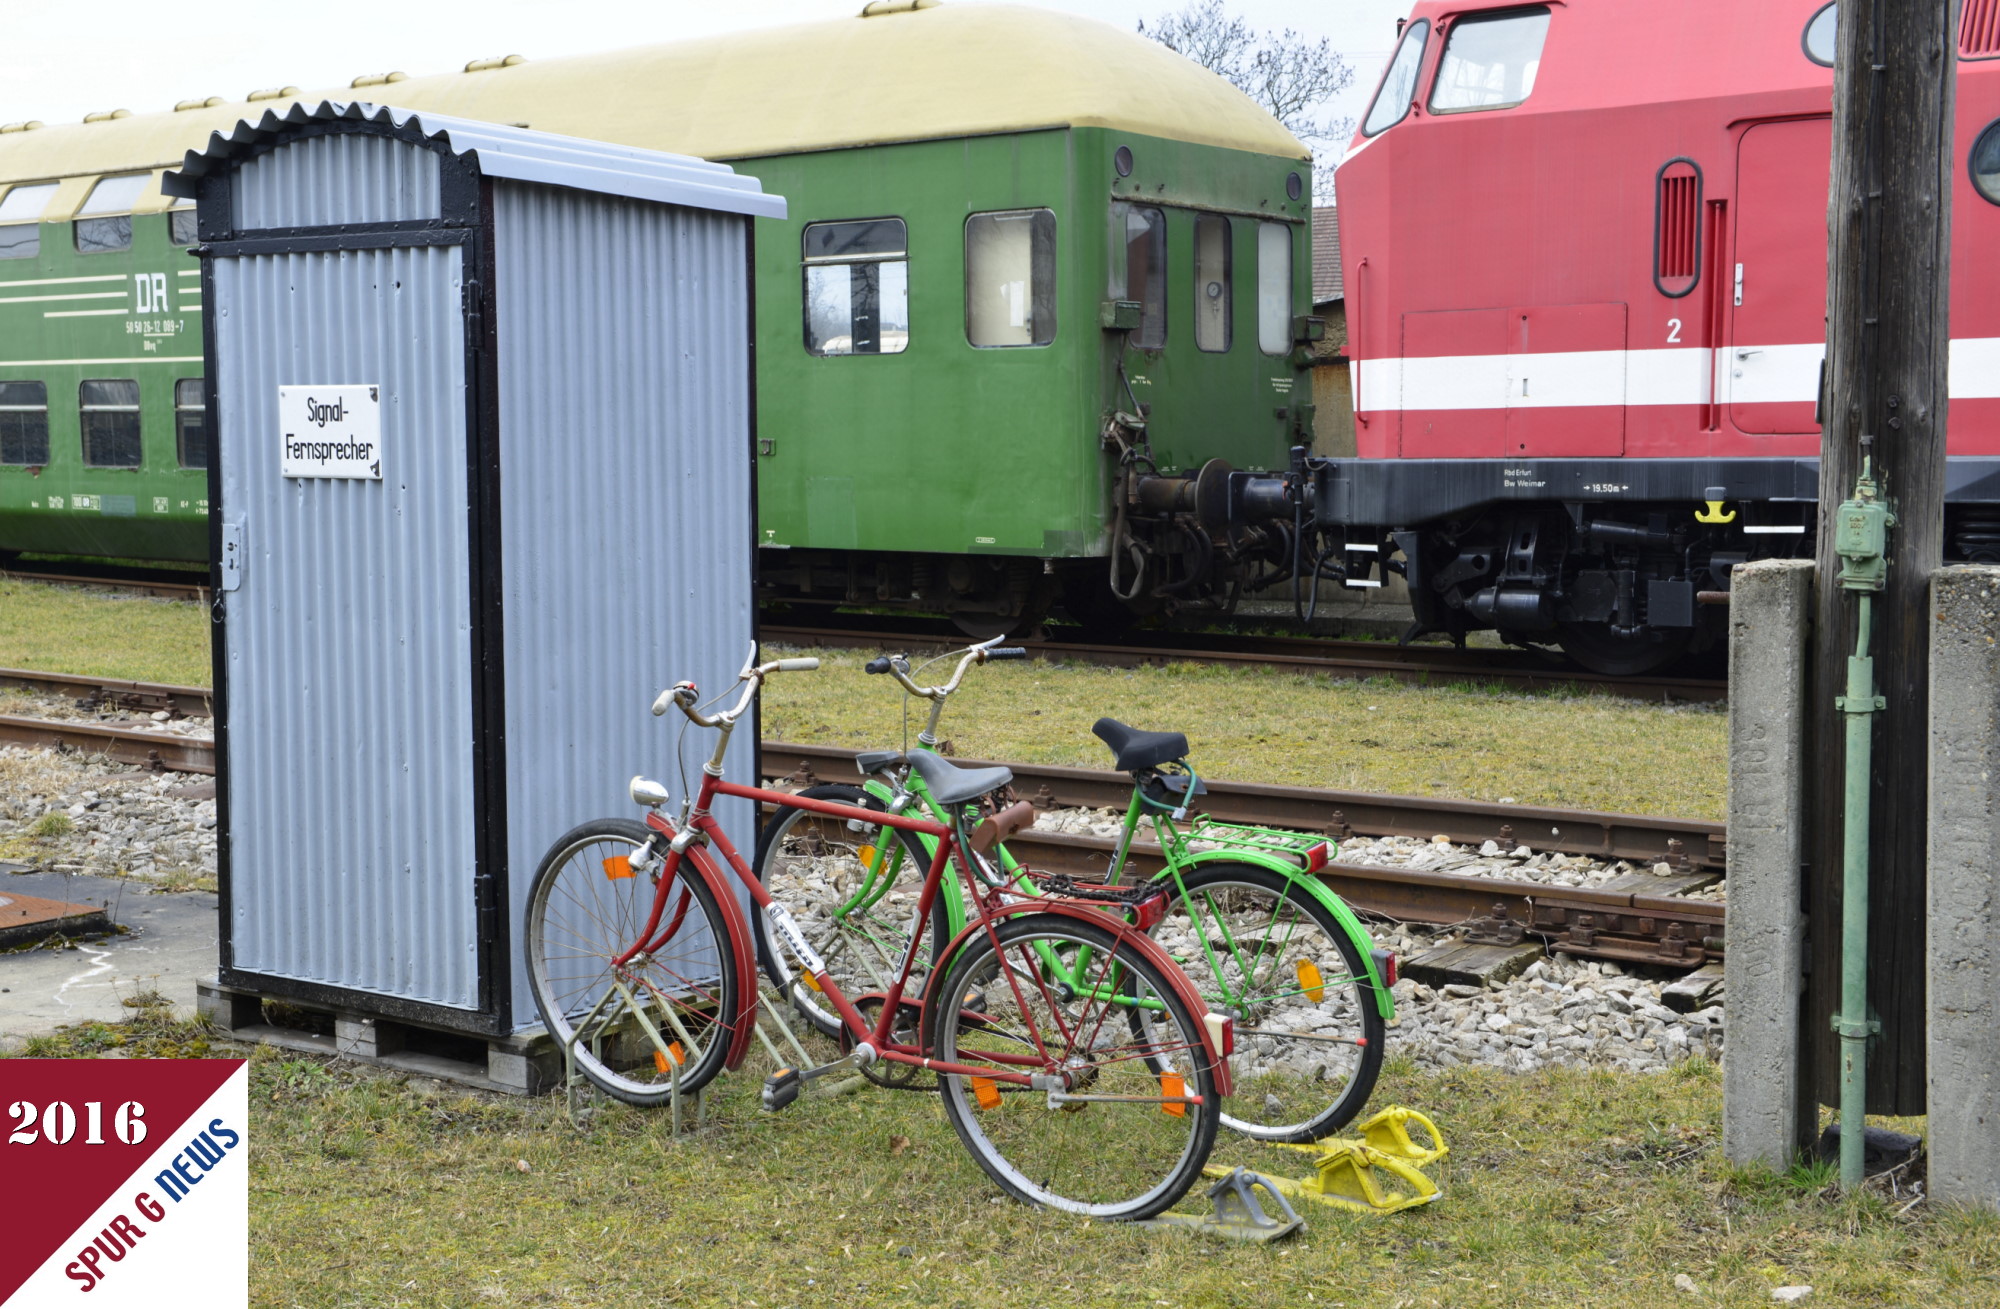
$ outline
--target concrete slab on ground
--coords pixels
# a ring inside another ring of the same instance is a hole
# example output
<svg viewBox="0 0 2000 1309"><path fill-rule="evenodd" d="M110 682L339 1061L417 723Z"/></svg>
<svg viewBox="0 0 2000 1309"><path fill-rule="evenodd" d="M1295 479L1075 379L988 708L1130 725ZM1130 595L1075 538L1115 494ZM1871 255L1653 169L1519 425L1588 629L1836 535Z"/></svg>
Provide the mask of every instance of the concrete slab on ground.
<svg viewBox="0 0 2000 1309"><path fill-rule="evenodd" d="M182 1013L194 1009L196 979L214 975L217 965L218 896L203 892L154 894L141 882L44 872L17 873L0 871L0 895L24 895L102 908L128 932L79 942L74 949L36 949L0 954L0 1040L11 1044L28 1036L46 1034L57 1027L92 1019L117 1022L129 1013L121 1001L144 990L158 990Z"/></svg>

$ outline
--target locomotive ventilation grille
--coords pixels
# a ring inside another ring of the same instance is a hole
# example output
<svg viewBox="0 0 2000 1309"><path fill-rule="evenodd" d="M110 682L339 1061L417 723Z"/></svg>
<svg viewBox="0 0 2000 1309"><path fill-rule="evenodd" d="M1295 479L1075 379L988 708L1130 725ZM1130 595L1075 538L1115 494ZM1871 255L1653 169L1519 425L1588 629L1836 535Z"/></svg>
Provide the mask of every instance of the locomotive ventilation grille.
<svg viewBox="0 0 2000 1309"><path fill-rule="evenodd" d="M1695 166L1687 160L1675 160L1661 169L1657 184L1655 278L1661 292L1676 297L1691 291L1698 277L1700 250L1698 225L1700 205L1701 177Z"/></svg>
<svg viewBox="0 0 2000 1309"><path fill-rule="evenodd" d="M2000 0L1963 0L1959 46L1961 55L1987 57L2000 55Z"/></svg>

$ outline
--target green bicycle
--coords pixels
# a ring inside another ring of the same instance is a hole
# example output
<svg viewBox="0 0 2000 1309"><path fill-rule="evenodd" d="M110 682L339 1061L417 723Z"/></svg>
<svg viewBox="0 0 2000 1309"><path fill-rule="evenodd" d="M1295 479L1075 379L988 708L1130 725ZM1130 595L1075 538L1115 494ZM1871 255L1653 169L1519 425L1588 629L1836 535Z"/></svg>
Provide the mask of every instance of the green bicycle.
<svg viewBox="0 0 2000 1309"><path fill-rule="evenodd" d="M1135 783L1105 881L1158 917L1147 929L1195 982L1212 1008L1235 1018L1234 1094L1223 1104L1223 1123L1256 1140L1302 1143L1327 1136L1353 1119L1369 1098L1379 1073L1395 975L1394 955L1378 948L1354 912L1313 874L1333 857L1332 842L1294 832L1222 822L1195 813L1206 788L1187 761L1188 742L1182 733L1142 732L1106 717L1093 728ZM854 819L835 826L786 810L765 825L754 860L757 877L788 902L843 989L880 990L913 952L919 969L962 930L969 917L957 893L938 896L927 924L915 921L916 893L932 856L932 839ZM911 696L931 703L915 750L865 752L857 758L863 785L822 784L804 795L898 814L914 808L947 822L950 816L931 794L926 774L938 770L937 729L945 705L972 666L1026 655L995 640L948 652L932 662L958 655L958 669L942 686L920 686L902 656L877 658L866 671L892 676ZM815 1029L837 1036L839 1015L788 966L786 952L760 939L760 958L774 982ZM1029 820L1023 805L991 817L1002 838L990 855L1001 877L1020 882L1035 876L1010 853L1003 839ZM1149 878L1132 878L1135 844L1143 827L1156 838L1164 866ZM1043 959L1044 972L1065 985L1081 986L1083 960ZM896 1069L906 1085L914 1073Z"/></svg>

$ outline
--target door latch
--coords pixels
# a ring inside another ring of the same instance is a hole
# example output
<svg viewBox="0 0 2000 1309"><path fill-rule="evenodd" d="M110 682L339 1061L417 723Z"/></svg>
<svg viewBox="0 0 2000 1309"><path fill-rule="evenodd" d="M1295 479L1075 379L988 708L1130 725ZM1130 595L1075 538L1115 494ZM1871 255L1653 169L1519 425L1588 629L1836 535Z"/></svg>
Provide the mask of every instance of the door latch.
<svg viewBox="0 0 2000 1309"><path fill-rule="evenodd" d="M221 546L220 564L221 588L225 592L237 590L241 584L245 561L244 530L242 519L225 519L220 528Z"/></svg>

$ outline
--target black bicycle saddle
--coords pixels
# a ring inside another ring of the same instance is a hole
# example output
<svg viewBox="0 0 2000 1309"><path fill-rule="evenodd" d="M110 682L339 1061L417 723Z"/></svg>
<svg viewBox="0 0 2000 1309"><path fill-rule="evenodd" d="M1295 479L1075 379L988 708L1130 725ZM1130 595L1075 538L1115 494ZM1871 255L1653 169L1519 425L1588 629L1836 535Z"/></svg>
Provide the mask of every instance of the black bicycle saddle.
<svg viewBox="0 0 2000 1309"><path fill-rule="evenodd" d="M1184 758L1190 750L1185 733L1141 731L1105 716L1095 723L1092 730L1113 752L1117 769L1135 773Z"/></svg>
<svg viewBox="0 0 2000 1309"><path fill-rule="evenodd" d="M910 753L909 762L922 778L934 799L941 805L955 805L968 802L1011 782L1013 777L1011 770L1003 766L969 768L952 764L939 755L919 749Z"/></svg>

